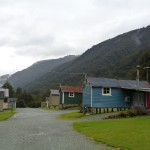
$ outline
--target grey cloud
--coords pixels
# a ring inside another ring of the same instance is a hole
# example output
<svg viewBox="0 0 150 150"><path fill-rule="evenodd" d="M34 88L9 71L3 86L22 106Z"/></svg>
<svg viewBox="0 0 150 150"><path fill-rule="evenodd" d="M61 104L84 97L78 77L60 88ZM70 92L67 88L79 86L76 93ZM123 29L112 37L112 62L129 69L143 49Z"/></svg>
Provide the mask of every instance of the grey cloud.
<svg viewBox="0 0 150 150"><path fill-rule="evenodd" d="M138 28L149 25L150 23L150 10L149 8L150 4L150 0L0 0L0 51L4 61L9 63L4 67L1 63L0 69L2 73L3 68L9 69L8 70L7 74L12 67L16 72L19 61L20 69L22 65L24 67L35 61L42 59L53 58L70 54L80 54L89 48L96 44L125 32ZM11 67L7 67L11 65Z"/></svg>
<svg viewBox="0 0 150 150"><path fill-rule="evenodd" d="M12 46L16 48L15 54L20 55L34 57L42 57L55 56L53 57L63 56L73 52L74 50L75 49L67 44L63 43L59 43L51 34L43 35L30 35L32 34L22 32L22 34L20 34L20 38L17 40L10 43L10 46Z"/></svg>
<svg viewBox="0 0 150 150"><path fill-rule="evenodd" d="M35 47L41 46L45 47L50 45L54 42L54 38L50 35L38 36L34 35L36 36L31 35L33 36L29 35L25 35L27 36L22 36L16 41L14 42L16 43L12 43L14 47L18 48L34 46L32 47L36 46Z"/></svg>
<svg viewBox="0 0 150 150"><path fill-rule="evenodd" d="M0 47L7 45L8 43L9 38L4 38L0 39Z"/></svg>
<svg viewBox="0 0 150 150"><path fill-rule="evenodd" d="M148 0L143 0L142 2L139 0L76 0L20 0L1 0L0 3L0 46L4 46L13 47L17 55L21 55L34 57L37 56L42 57L46 57L49 55L57 56L64 55L69 53L80 54L91 46L96 44L106 39L111 38L121 33L143 26L147 26L150 22L149 20L145 18L145 13L150 13ZM139 15L143 13L143 17ZM149 15L146 15L148 19Z"/></svg>
<svg viewBox="0 0 150 150"><path fill-rule="evenodd" d="M73 48L70 47L66 45L62 46L62 44L60 48L60 46L52 45L48 47L40 46L39 47L35 46L22 47L21 49L19 48L16 52L17 55L21 55L33 57L38 58L38 57L45 58L43 57L47 58L50 57L48 58L53 57L58 57L62 56L67 55L73 52Z"/></svg>

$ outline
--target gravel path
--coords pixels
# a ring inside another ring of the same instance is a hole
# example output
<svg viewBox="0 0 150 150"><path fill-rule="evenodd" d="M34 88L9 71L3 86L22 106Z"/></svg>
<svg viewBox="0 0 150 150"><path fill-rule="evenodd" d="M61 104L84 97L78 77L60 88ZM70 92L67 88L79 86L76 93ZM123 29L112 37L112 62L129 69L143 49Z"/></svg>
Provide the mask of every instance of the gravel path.
<svg viewBox="0 0 150 150"><path fill-rule="evenodd" d="M0 150L112 150L112 148L109 148L104 145L98 144L75 131L72 127L72 125L73 121L66 121L58 119L57 116L63 113L69 112L71 111L49 111L38 109L33 109L28 108L24 109L18 109L17 111L18 113L12 118L4 122L0 122Z"/></svg>

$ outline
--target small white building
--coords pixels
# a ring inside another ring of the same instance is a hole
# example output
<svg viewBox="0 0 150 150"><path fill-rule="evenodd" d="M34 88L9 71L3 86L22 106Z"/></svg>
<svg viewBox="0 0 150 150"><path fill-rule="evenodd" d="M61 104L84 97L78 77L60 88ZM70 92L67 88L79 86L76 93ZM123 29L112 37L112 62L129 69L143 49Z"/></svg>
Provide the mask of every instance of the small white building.
<svg viewBox="0 0 150 150"><path fill-rule="evenodd" d="M6 102L8 101L4 102L4 99L9 97L9 89L0 88L0 111L4 111L3 110L8 108L8 102Z"/></svg>

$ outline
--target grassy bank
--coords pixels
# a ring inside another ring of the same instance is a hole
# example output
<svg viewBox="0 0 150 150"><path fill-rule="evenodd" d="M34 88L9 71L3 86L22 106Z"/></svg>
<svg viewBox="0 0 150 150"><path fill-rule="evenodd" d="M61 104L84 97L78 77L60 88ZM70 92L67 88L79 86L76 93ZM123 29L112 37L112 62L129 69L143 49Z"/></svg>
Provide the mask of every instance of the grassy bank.
<svg viewBox="0 0 150 150"><path fill-rule="evenodd" d="M149 143L150 135L150 117L139 117L141 118L127 119L120 119L96 121L82 122L77 122L73 124L74 128L81 133L87 136L92 138L96 141L105 143L110 146L124 148L122 149L129 150L149 150L150 148L150 141Z"/></svg>
<svg viewBox="0 0 150 150"><path fill-rule="evenodd" d="M16 112L11 112L10 110L8 111L0 112L0 121L3 121L8 119L12 117Z"/></svg>
<svg viewBox="0 0 150 150"><path fill-rule="evenodd" d="M41 109L48 110L79 110L79 107L70 107L62 109L55 107L57 108L51 108L45 107L41 107Z"/></svg>
<svg viewBox="0 0 150 150"><path fill-rule="evenodd" d="M53 108L43 107L41 109L48 110L52 111L51 110L55 111L56 110L60 110L57 108Z"/></svg>
<svg viewBox="0 0 150 150"><path fill-rule="evenodd" d="M75 112L71 112L69 113L68 113L60 115L60 118L63 119L70 120L74 120L78 119L85 116L84 115L83 113Z"/></svg>

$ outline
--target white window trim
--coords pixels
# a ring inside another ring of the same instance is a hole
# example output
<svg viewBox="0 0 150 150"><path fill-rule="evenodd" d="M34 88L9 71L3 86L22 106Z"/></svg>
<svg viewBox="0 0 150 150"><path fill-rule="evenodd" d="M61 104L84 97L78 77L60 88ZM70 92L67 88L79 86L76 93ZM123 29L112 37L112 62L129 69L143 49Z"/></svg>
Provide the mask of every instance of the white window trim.
<svg viewBox="0 0 150 150"><path fill-rule="evenodd" d="M109 87L102 87L102 95L105 96L112 96L111 93L111 88ZM104 94L104 88L109 88L109 92L110 90L109 94Z"/></svg>
<svg viewBox="0 0 150 150"><path fill-rule="evenodd" d="M62 94L62 104L64 104L64 91Z"/></svg>
<svg viewBox="0 0 150 150"><path fill-rule="evenodd" d="M69 97L74 97L75 95L73 92L69 92L68 98ZM74 94L72 95L69 94Z"/></svg>
<svg viewBox="0 0 150 150"><path fill-rule="evenodd" d="M125 98L125 102L130 103L131 103L131 97L130 96L126 96Z"/></svg>

